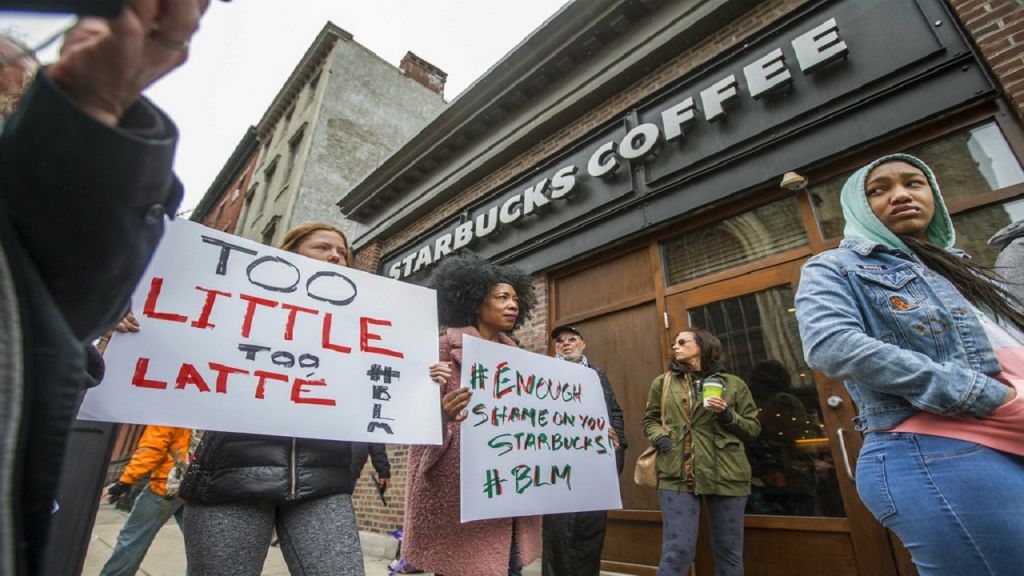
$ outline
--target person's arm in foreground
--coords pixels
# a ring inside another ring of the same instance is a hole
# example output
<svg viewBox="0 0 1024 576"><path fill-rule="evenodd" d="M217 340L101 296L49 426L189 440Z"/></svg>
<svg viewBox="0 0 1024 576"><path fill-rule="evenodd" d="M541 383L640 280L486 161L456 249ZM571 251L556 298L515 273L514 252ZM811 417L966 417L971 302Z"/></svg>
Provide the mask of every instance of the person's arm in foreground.
<svg viewBox="0 0 1024 576"><path fill-rule="evenodd" d="M181 199L181 186L170 171L177 134L171 120L141 97L141 91L187 58L187 45L209 0L132 0L117 20L84 19L67 36L59 61L41 72L0 135L0 205L75 335L83 341L93 339L115 324L124 313L127 300L162 235L165 215L173 215Z"/></svg>

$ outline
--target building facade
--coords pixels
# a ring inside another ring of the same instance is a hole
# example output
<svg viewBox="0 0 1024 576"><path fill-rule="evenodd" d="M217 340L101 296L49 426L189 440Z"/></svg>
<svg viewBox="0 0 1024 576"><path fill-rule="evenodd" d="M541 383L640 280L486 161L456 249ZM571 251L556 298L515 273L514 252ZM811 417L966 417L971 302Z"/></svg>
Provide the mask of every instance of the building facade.
<svg viewBox="0 0 1024 576"><path fill-rule="evenodd" d="M256 127L259 146L254 175L246 190L235 234L271 245L277 244L290 227L317 220L337 225L351 237L360 233L358 225L343 218L333 204L446 106L442 93L446 74L409 52L397 68L353 40L352 35L329 22L315 39Z"/></svg>
<svg viewBox="0 0 1024 576"><path fill-rule="evenodd" d="M235 231L243 207L245 191L250 189L250 184L254 173L259 145L255 127L250 126L223 167L191 214L190 219L212 228L231 233Z"/></svg>
<svg viewBox="0 0 1024 576"><path fill-rule="evenodd" d="M358 266L405 281L426 283L435 264L461 250L470 249L496 262L517 264L534 275L540 307L515 337L530 351L549 353L548 329L570 322L587 336L589 357L607 371L626 416L626 431L632 445L620 484L624 509L611 512L603 559L605 570L654 575L662 534L656 492L632 484L633 464L645 445L640 424L652 378L666 369L671 340L679 330L701 325L721 337L731 370L747 380L762 411L763 436L747 448L755 479L745 521L747 570L762 574L913 575L907 551L870 516L857 497L853 476L862 439L852 425L855 408L842 384L814 372L805 365L792 304L802 262L837 244L844 231L838 191L853 169L884 153L909 150L935 168L963 248L987 265L997 254L986 242L999 228L1024 217L1024 2L989 0L935 0L872 2L853 0L594 0L565 6L337 203L363 229L354 239ZM713 574L706 529L701 531L696 574ZM394 463L400 487L406 463Z"/></svg>

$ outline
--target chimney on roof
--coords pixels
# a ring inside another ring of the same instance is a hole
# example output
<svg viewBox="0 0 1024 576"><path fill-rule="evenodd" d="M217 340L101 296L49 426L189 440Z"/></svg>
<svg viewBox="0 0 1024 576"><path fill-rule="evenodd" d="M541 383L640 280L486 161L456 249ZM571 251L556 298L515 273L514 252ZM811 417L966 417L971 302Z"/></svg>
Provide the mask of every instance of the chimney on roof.
<svg viewBox="0 0 1024 576"><path fill-rule="evenodd" d="M445 72L409 51L403 58L399 66L403 73L429 89L439 94L443 95L443 91L447 76Z"/></svg>

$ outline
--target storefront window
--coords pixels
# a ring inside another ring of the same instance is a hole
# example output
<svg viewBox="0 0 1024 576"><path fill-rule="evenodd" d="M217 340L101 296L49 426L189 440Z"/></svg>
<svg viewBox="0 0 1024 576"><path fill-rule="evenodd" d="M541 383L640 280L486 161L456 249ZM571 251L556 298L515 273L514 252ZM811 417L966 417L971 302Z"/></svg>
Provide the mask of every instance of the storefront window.
<svg viewBox="0 0 1024 576"><path fill-rule="evenodd" d="M729 269L807 244L807 236L795 198L789 197L682 235L662 244L667 285L672 285Z"/></svg>
<svg viewBox="0 0 1024 576"><path fill-rule="evenodd" d="M971 255L975 263L987 267L992 266L999 252L998 248L988 245L988 240L997 232L1004 227L1014 222L1024 219L1024 199L1019 199L1004 203L991 205L959 214L953 217L954 227L957 233L956 246Z"/></svg>
<svg viewBox="0 0 1024 576"><path fill-rule="evenodd" d="M959 199L1000 189L1024 182L1024 172L996 123L991 122L959 132L910 148L907 152L920 158L932 168L936 175L947 203ZM840 202L840 190L850 174L845 173L819 183L812 183L809 189L824 238L838 238L842 236L844 224Z"/></svg>
<svg viewBox="0 0 1024 576"><path fill-rule="evenodd" d="M712 302L689 310L690 325L707 329L720 338L724 348L727 370L741 377L748 385L758 407L762 432L757 439L746 446L752 470L752 492L747 505L747 514L772 515L845 517L830 445L822 423L819 399L811 371L805 364L795 314L792 289L786 285L734 298Z"/></svg>

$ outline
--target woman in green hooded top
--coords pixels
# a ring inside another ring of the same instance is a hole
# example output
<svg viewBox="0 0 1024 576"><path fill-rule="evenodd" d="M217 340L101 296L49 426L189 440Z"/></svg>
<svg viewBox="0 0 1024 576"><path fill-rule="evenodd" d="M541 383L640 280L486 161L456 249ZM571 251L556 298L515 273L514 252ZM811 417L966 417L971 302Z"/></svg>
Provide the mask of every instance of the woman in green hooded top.
<svg viewBox="0 0 1024 576"><path fill-rule="evenodd" d="M1009 294L999 277L973 263L954 246L955 232L936 180L928 166L913 156L897 154L877 159L853 174L842 189L841 200L846 226L840 247L815 256L804 265L795 306L808 365L844 382L860 412L853 422L866 435L856 468L857 491L867 508L902 540L922 576L1020 575L1024 560L1024 397L1017 395L1024 380L1024 317L1020 302Z"/></svg>
<svg viewBox="0 0 1024 576"><path fill-rule="evenodd" d="M656 459L659 499L663 522L663 540L658 576L674 576L687 573L695 555L702 495L708 505L716 576L741 576L743 572L743 528L745 504L751 490L751 470L743 443L756 439L761 429L757 416L758 411L748 387L740 378L725 371L722 362L722 347L719 339L706 330L694 328L680 332L672 346L673 355L670 370L652 381L643 423L645 434L658 451Z"/></svg>

